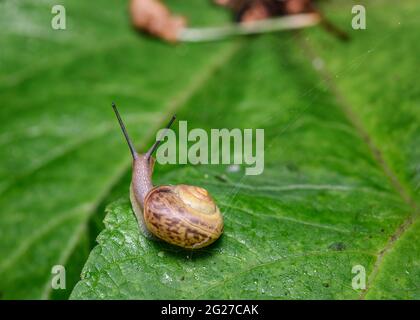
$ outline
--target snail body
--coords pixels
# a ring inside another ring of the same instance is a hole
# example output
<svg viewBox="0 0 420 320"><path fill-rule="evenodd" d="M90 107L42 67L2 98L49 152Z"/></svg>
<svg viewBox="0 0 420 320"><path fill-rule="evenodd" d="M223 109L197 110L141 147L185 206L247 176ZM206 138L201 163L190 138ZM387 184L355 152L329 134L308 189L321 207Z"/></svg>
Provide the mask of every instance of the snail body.
<svg viewBox="0 0 420 320"><path fill-rule="evenodd" d="M155 160L152 155L162 140L157 141L145 154L138 154L135 150L115 105L112 105L130 149L133 159L132 181L130 187L130 200L140 228L144 235L150 238L157 238L176 246L191 249L202 248L209 245L218 239L223 231L223 218L219 209L207 190L197 186L183 185L164 185L153 187L152 180L153 169ZM167 128L171 125L175 118L174 116Z"/></svg>

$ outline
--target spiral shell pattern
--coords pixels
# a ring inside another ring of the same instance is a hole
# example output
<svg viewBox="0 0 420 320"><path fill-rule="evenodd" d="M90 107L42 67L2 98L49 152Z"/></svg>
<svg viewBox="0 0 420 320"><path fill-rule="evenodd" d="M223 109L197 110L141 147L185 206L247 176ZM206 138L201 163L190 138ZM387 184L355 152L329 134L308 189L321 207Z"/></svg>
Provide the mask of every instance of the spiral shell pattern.
<svg viewBox="0 0 420 320"><path fill-rule="evenodd" d="M205 189L199 187L186 185L164 186L154 187L147 195L145 199L144 216L145 223L149 231L159 238L174 245L186 248L196 249L204 247L209 245L219 238L223 231L223 218L219 209L209 194Z"/></svg>

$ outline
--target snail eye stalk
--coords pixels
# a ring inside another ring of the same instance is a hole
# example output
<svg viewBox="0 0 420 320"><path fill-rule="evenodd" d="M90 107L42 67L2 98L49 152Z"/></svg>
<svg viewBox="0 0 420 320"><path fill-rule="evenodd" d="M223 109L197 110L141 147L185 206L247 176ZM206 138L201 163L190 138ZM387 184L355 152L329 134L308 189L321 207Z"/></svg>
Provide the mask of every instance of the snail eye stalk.
<svg viewBox="0 0 420 320"><path fill-rule="evenodd" d="M171 119L165 129L166 129L162 134L161 136L152 146L147 152L146 154L146 158L149 160L152 155L156 150L159 146L163 140L163 139L167 132L168 131L175 120L176 119L176 115L173 115Z"/></svg>
<svg viewBox="0 0 420 320"><path fill-rule="evenodd" d="M138 157L138 155L132 142L128 134L123 121L122 120L117 108L116 104L113 101L112 103L112 107L114 111L126 140L133 158L133 159L137 159Z"/></svg>

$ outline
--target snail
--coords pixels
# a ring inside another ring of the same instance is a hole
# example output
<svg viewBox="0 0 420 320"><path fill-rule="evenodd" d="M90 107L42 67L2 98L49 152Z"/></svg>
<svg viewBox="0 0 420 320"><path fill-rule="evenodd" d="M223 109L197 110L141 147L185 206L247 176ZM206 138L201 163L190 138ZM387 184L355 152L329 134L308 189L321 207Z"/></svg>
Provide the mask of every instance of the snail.
<svg viewBox="0 0 420 320"><path fill-rule="evenodd" d="M163 137L155 142L149 150L144 154L137 153L129 136L115 104L113 102L112 106L131 153L133 161L132 166L132 180L130 186L130 199L133 210L136 216L141 230L146 237L154 239L158 238L170 244L189 249L198 249L209 245L218 239L223 231L223 218L218 207L206 189L200 187L181 184L177 185L164 185L152 187L152 174L155 161L152 155L162 141ZM165 130L168 130L175 119L174 115Z"/></svg>

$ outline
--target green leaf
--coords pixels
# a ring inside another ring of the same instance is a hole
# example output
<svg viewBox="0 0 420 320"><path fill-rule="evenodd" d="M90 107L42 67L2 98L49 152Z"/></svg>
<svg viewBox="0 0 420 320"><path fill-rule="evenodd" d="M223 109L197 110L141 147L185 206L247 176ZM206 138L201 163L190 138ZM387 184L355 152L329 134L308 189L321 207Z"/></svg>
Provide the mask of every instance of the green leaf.
<svg viewBox="0 0 420 320"><path fill-rule="evenodd" d="M67 11L67 31L53 31L50 25L54 1L6 0L0 3L0 67L0 97L3 105L0 111L0 298L66 298L77 281L98 231L102 229L103 208L107 205L106 227L100 234L71 297L75 299L100 298L419 298L420 262L418 213L420 177L419 89L415 85L418 76L415 68L420 48L417 39L419 8L414 0L396 5L389 1L377 1L367 6L368 30L351 31L352 42L342 43L319 28L296 35L287 34L207 44L170 46L137 34L130 29L126 0L113 1L101 5L94 1L61 0ZM207 188L217 201L225 216L225 231L221 239L210 247L196 252L189 252L142 238L128 200L130 161L129 154L110 107L113 100L119 105L130 133L142 151L151 143L157 130L175 112L193 128L265 128L265 172L257 177L244 176L244 167L233 173L225 166L156 166L154 183L186 183ZM169 0L172 9L187 15L192 25L212 25L228 20L225 12L206 1ZM327 15L342 27L350 27L351 5L346 0L326 4ZM57 264L66 265L67 290L51 290L51 267ZM368 278L366 290L354 290L351 285L353 265L364 265ZM325 65L324 70L312 71L312 65Z"/></svg>
<svg viewBox="0 0 420 320"><path fill-rule="evenodd" d="M368 7L368 29L363 31L349 30L350 3L340 1L325 8L336 24L346 27L352 38L350 43L342 43L320 28L295 35L283 34L247 39L236 53L186 101L179 113L179 119L188 120L188 128L265 128L265 170L261 176L244 176L244 165L239 172L233 172L226 166L157 166L154 175L155 185L186 183L207 188L222 209L225 221L224 235L213 245L200 251L187 251L144 238L140 232L126 195L108 206L104 229L82 272L82 278L70 297L74 299L165 299L200 298L295 299L420 298L420 262L418 208L420 115L417 104L420 92L413 87L418 75L414 67L420 49L416 32L419 9L412 0L397 8L392 2L378 1ZM367 289L360 290L352 288L353 266L365 267L367 278Z"/></svg>
<svg viewBox="0 0 420 320"><path fill-rule="evenodd" d="M47 298L52 296L51 281L51 268L57 264L65 265L67 272L67 292L54 291L53 296L59 298L68 296L74 284L80 277L80 271L90 250L91 236L98 234L91 231L91 217L102 211L103 201L128 170L129 160L110 105L114 99L121 107L131 133L139 145L145 145L166 117L183 104L232 53L237 48L229 44L194 46L170 46L139 35L130 28L126 1L122 0L101 4L93 1L75 0L61 1L67 12L67 30L53 31L51 25L53 1L26 1L1 1L0 42L1 52L0 99L2 103L0 110L0 228L1 232L0 255L0 292L2 298ZM207 13L202 24L215 23L226 18L222 12L205 2L185 6L181 1L172 1L176 10L194 17L203 10Z"/></svg>

